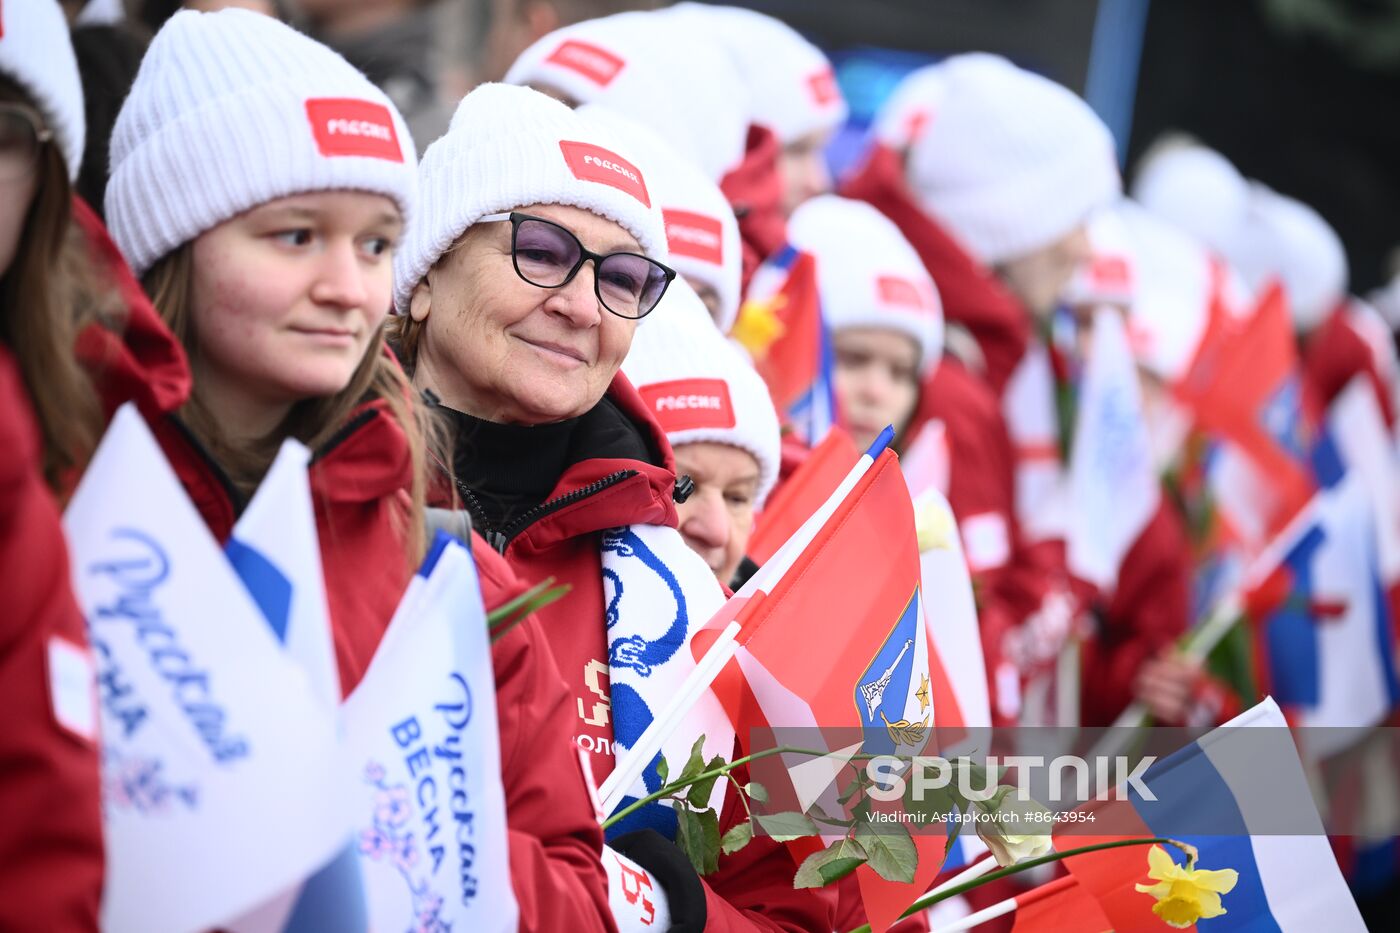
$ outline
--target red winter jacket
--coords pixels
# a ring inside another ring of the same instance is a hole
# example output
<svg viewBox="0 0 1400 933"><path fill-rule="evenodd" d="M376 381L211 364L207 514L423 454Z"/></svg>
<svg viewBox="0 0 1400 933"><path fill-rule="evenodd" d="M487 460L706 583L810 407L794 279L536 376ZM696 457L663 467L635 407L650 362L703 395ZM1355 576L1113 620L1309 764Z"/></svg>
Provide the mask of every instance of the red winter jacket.
<svg viewBox="0 0 1400 933"><path fill-rule="evenodd" d="M0 467L0 589L6 604L0 619L0 708L5 709L5 727L0 732L0 905L0 930L96 930L103 875L99 758L95 734L84 737L60 726L55 714L49 660L50 646L66 643L87 651L87 629L70 587L69 564L56 501L40 476L41 442L28 395L13 357L0 347L0 448L6 452ZM72 218L87 243L92 264L125 305L120 335L96 323L81 332L74 351L97 387L108 416L123 402L133 401L152 414L173 409L188 395L189 377L184 355L157 317L101 223L86 204L74 198ZM66 476L69 493L78 479Z"/></svg>
<svg viewBox="0 0 1400 933"><path fill-rule="evenodd" d="M1042 545L1028 546L1022 540L1015 512L1014 459L1012 444L998 403L990 388L955 358L947 355L923 387L915 421L919 423L936 418L944 423L950 457L948 501L959 524L978 601L978 615L995 724L1010 724L1017 711L1002 709L998 701L998 670L1003 661L1003 641L1007 633L1022 622L1039 607L1059 569L1059 551Z"/></svg>
<svg viewBox="0 0 1400 933"><path fill-rule="evenodd" d="M1134 677L1143 662L1179 639L1189 626L1191 568L1189 543L1183 521L1165 494L1159 506L1122 561L1116 588L1099 616L1099 630L1085 642L1082 667L1081 722L1087 726L1109 726L1134 698Z"/></svg>
<svg viewBox="0 0 1400 933"><path fill-rule="evenodd" d="M87 652L87 628L71 591L69 562L57 505L41 474L41 439L14 356L0 345L0 487L0 588L5 604L0 614L0 709L4 710L4 727L0 731L0 930L96 931L103 876L103 862L99 759L95 731L82 735L60 725L53 702L49 655L52 646L70 645ZM78 703L96 695L79 683L75 688Z"/></svg>
<svg viewBox="0 0 1400 933"><path fill-rule="evenodd" d="M590 456L586 447L564 471L537 517L503 544L505 558L522 579L541 580L550 577L573 588L567 597L539 610L538 619L574 697L569 710L561 714L579 746L591 752L594 776L599 783L614 767L600 549L602 530L633 524L677 525L672 493L676 480L671 446L630 383L619 373L608 392L607 401L621 416L622 423L610 423L608 437L626 436L619 449L648 449L650 458ZM832 927L833 893L793 890L794 863L780 844L758 838L734 856L721 856L719 872L704 878L708 931L829 931ZM731 795L720 817L722 832L746 817ZM619 448L617 444L599 450L600 455ZM503 734L503 746L518 738ZM566 496L562 508L551 505Z"/></svg>
<svg viewBox="0 0 1400 933"><path fill-rule="evenodd" d="M905 184L900 154L878 144L860 170L841 185L842 196L867 201L891 219L913 246L937 285L946 321L962 326L975 338L984 360L981 375L999 397L1027 348L1031 331L1029 315L989 270L971 257L942 227L921 208Z"/></svg>

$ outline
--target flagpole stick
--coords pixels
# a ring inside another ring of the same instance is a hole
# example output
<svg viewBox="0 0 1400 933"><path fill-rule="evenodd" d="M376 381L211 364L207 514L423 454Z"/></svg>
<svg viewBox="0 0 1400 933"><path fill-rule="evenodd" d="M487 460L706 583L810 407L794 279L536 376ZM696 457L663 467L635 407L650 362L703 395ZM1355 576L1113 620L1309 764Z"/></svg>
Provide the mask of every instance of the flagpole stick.
<svg viewBox="0 0 1400 933"><path fill-rule="evenodd" d="M953 887L978 878L986 874L997 867L996 859L989 854L981 860L967 867L963 871L929 891L928 894L939 894Z"/></svg>
<svg viewBox="0 0 1400 933"><path fill-rule="evenodd" d="M736 638L742 626L739 618L730 622L679 688L667 706L618 762L599 789L604 814L612 813L666 741L734 655L737 649Z"/></svg>
<svg viewBox="0 0 1400 933"><path fill-rule="evenodd" d="M971 914L947 925L938 927L933 933L958 933L958 931L965 931L991 920L1004 916L1013 912L1017 909L1017 900L1013 897Z"/></svg>
<svg viewBox="0 0 1400 933"><path fill-rule="evenodd" d="M611 813L693 706L710 686L737 650L736 639L745 621L764 596L757 584L764 574L762 569L737 595L753 590L749 602L728 625L679 688L672 700L620 760L598 790L604 814ZM764 568L771 575L780 577L791 561L790 555L806 547L838 507L843 498L865 473L894 437L893 427L888 425L827 500L777 552Z"/></svg>

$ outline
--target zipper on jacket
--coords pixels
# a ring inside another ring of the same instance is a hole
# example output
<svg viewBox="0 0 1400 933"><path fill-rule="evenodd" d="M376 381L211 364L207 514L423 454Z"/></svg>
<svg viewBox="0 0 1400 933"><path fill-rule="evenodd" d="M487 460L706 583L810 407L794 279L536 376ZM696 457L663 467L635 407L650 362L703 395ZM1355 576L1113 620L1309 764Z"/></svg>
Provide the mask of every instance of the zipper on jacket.
<svg viewBox="0 0 1400 933"><path fill-rule="evenodd" d="M473 491L459 482L458 487L472 516L474 526L497 552L503 554L511 541L530 525L559 510L598 493L638 474L638 470L626 469L615 472L576 490L532 507L498 530L487 521L480 500Z"/></svg>

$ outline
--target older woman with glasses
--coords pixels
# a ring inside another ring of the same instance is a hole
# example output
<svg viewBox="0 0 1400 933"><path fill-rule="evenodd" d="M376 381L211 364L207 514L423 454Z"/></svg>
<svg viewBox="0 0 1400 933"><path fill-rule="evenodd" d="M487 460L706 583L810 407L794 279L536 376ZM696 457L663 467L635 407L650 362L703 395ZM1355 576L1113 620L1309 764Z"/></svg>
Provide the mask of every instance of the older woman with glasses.
<svg viewBox="0 0 1400 933"><path fill-rule="evenodd" d="M487 84L462 100L448 133L428 148L420 167L420 211L395 259L398 348L415 386L438 405L452 437L442 457L442 503L466 510L475 526L525 580L552 578L571 587L567 596L537 614L577 705L566 712L596 780L604 780L692 665L687 641L721 604L724 596L710 570L677 533L676 505L692 485L676 478L673 454L664 434L619 368L647 314L666 314L665 292L675 273L665 265L667 235L644 168L602 127L531 89ZM757 840L702 881L675 843L676 814L667 807L649 805L612 829L603 859L620 927L689 930L830 930L832 906L825 895L792 889L792 860L771 840ZM662 753L678 766L699 734L707 755L733 756L734 734L712 697L700 703ZM724 828L743 818L742 805L719 787L711 798ZM660 785L654 761L623 801L637 798ZM503 734L503 748L524 738Z"/></svg>

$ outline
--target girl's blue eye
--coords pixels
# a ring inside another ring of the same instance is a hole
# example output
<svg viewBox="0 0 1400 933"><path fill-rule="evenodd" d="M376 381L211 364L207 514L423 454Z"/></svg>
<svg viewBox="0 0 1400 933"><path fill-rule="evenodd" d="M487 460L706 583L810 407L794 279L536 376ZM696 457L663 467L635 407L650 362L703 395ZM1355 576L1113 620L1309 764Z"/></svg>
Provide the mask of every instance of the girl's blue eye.
<svg viewBox="0 0 1400 933"><path fill-rule="evenodd" d="M376 257L382 256L389 252L393 245L390 239L383 237L372 237L366 243L366 252L370 255Z"/></svg>

